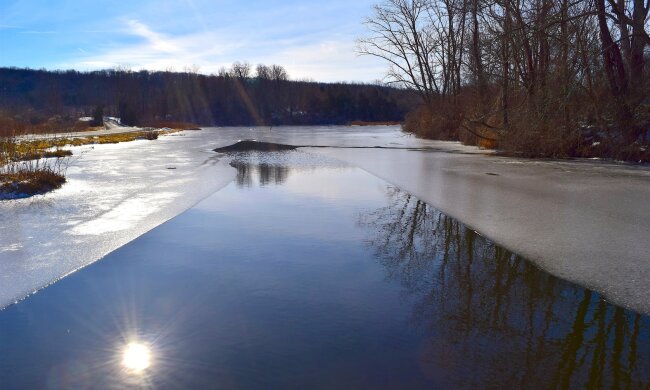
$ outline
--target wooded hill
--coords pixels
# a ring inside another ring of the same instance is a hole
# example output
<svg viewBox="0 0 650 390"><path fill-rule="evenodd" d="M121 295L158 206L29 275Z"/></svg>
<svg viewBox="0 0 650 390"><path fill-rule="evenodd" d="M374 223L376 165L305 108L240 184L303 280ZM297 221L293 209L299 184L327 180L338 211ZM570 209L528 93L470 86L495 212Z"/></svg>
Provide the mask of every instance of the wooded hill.
<svg viewBox="0 0 650 390"><path fill-rule="evenodd" d="M401 121L407 112L414 107L417 101L413 92L379 85L335 83L331 84L306 81L291 81L283 67L259 65L255 71L248 65L237 63L229 70L224 70L217 75L205 75L194 72L162 72L110 70L88 72L70 71L54 71L8 68L0 68L0 115L5 122L37 124L49 120L54 116L74 118L96 114L100 109L102 114L120 117L127 124L136 125L158 121L192 122L202 125L261 125L344 124L354 121Z"/></svg>

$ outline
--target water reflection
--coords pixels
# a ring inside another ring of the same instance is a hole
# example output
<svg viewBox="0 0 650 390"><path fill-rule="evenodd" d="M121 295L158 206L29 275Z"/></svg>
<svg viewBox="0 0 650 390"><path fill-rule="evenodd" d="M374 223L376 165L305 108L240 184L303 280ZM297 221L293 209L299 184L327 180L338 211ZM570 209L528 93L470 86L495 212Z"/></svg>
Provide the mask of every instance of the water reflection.
<svg viewBox="0 0 650 390"><path fill-rule="evenodd" d="M422 347L421 358L422 370L434 377L439 377L442 368L447 371L446 383L454 386L507 387L541 387L636 388L650 386L650 370L648 332L649 319L606 302L596 293L558 279L537 269L528 262L487 240L457 221L442 214L409 194L390 187L388 206L361 215L360 222L371 233L368 242L391 279L399 281L407 293L407 299L413 300L413 323L428 335Z"/></svg>
<svg viewBox="0 0 650 390"><path fill-rule="evenodd" d="M289 169L287 166L267 164L265 163L255 163L248 161L235 160L231 164L237 171L236 182L239 187L244 187L249 188L255 185L265 186L270 184L277 185L281 185L286 181L289 174Z"/></svg>
<svg viewBox="0 0 650 390"><path fill-rule="evenodd" d="M122 362L123 366L132 371L138 373L143 371L149 367L151 363L151 352L149 347L141 343L135 342L131 342L124 349Z"/></svg>

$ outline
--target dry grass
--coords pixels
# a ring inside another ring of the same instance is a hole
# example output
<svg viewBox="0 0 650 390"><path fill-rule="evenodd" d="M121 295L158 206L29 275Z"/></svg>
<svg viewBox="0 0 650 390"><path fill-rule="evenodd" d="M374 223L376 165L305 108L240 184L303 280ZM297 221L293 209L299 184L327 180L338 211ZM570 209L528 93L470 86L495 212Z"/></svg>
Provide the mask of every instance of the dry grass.
<svg viewBox="0 0 650 390"><path fill-rule="evenodd" d="M64 174L50 169L41 169L36 171L26 170L19 170L15 172L0 173L0 200L5 199L22 198L45 193L60 188L66 181Z"/></svg>
<svg viewBox="0 0 650 390"><path fill-rule="evenodd" d="M0 140L0 154L5 155L5 161L22 161L43 158L56 158L69 156L73 154L68 150L60 149L71 146L78 146L96 144L111 144L141 140L154 140L158 139L159 135L168 135L181 130L144 130L135 132L72 138L63 137L46 139L18 140L14 138Z"/></svg>
<svg viewBox="0 0 650 390"><path fill-rule="evenodd" d="M60 149L63 145L59 145L55 142L49 142L49 140L27 141L18 141L14 138L9 138L5 139L0 139L0 164L3 165L16 162L34 160L46 158L61 158L71 156L72 152L68 150Z"/></svg>
<svg viewBox="0 0 650 390"><path fill-rule="evenodd" d="M135 132L114 134L91 137L76 138L71 140L77 144L81 145L92 144L109 144L125 142L129 142L137 140L156 140L161 135L167 135L183 131L180 129L171 129L169 130L144 130Z"/></svg>
<svg viewBox="0 0 650 390"><path fill-rule="evenodd" d="M144 133L144 139L149 140L154 140L158 139L158 132L154 130L149 130Z"/></svg>
<svg viewBox="0 0 650 390"><path fill-rule="evenodd" d="M72 154L68 151L60 150L43 150L31 149L11 139L5 139L0 142L0 200L27 197L48 192L61 187L65 180L65 157Z"/></svg>
<svg viewBox="0 0 650 390"><path fill-rule="evenodd" d="M69 150L59 149L54 150L41 150L27 151L23 154L19 155L16 161L22 161L35 160L45 158L60 158L72 156L73 153Z"/></svg>
<svg viewBox="0 0 650 390"><path fill-rule="evenodd" d="M422 106L406 115L403 127L405 131L415 134L423 138L442 140L451 140L455 141L459 139L459 129L462 115L456 107L448 104L443 107L442 103L434 108L426 106Z"/></svg>

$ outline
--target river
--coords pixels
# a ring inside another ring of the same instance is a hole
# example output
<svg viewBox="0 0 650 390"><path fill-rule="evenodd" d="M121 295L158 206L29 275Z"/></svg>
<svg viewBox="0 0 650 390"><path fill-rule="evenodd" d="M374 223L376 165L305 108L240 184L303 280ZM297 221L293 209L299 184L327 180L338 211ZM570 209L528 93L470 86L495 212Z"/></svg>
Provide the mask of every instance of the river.
<svg viewBox="0 0 650 390"><path fill-rule="evenodd" d="M79 158L70 163L68 184L60 191L33 199L3 203L2 243L3 295L14 301L30 290L39 292L0 311L0 380L4 387L207 387L415 387L644 387L650 383L649 317L608 302L602 293L558 278L540 268L540 264L486 238L485 231L459 221L451 215L482 215L496 191L488 180L500 180L502 191L523 194L542 178L550 180L535 212L545 211L544 198L556 196L552 173L562 166L570 175L621 182L631 186L645 179L645 168L587 162L531 162L483 155L481 151L456 144L417 140L389 127L363 128L208 129L159 140L75 149ZM216 154L211 149L244 138L256 138L311 147L283 153ZM146 368L125 367L124 351L131 342L146 350ZM477 194L460 194L457 186L472 177L485 189ZM440 196L442 206L455 205L444 199L467 204L470 210L443 210L432 203ZM419 197L422 186L413 188L412 177L419 177L423 186L436 186ZM565 231L572 223L550 217L558 230ZM506 233L514 229L505 221L498 224ZM563 240L580 239L581 231ZM533 172L542 176L525 180ZM516 228L521 218L510 221ZM553 235L539 237L542 243Z"/></svg>

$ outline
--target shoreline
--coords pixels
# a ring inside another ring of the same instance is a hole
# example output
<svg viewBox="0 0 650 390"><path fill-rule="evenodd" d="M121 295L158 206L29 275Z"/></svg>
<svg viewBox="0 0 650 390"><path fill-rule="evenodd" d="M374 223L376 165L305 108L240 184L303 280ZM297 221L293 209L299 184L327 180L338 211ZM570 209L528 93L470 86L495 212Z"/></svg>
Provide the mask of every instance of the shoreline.
<svg viewBox="0 0 650 390"><path fill-rule="evenodd" d="M70 148L87 145L113 144L143 140L155 141L160 136L175 134L185 130L168 128L149 128L118 126L108 127L104 129L80 132L49 134L28 134L18 137L13 141L7 141L17 150L12 154L8 154L5 165L0 166L0 201L23 199L45 194L60 188L66 182L65 169L60 168L64 159L74 156Z"/></svg>

